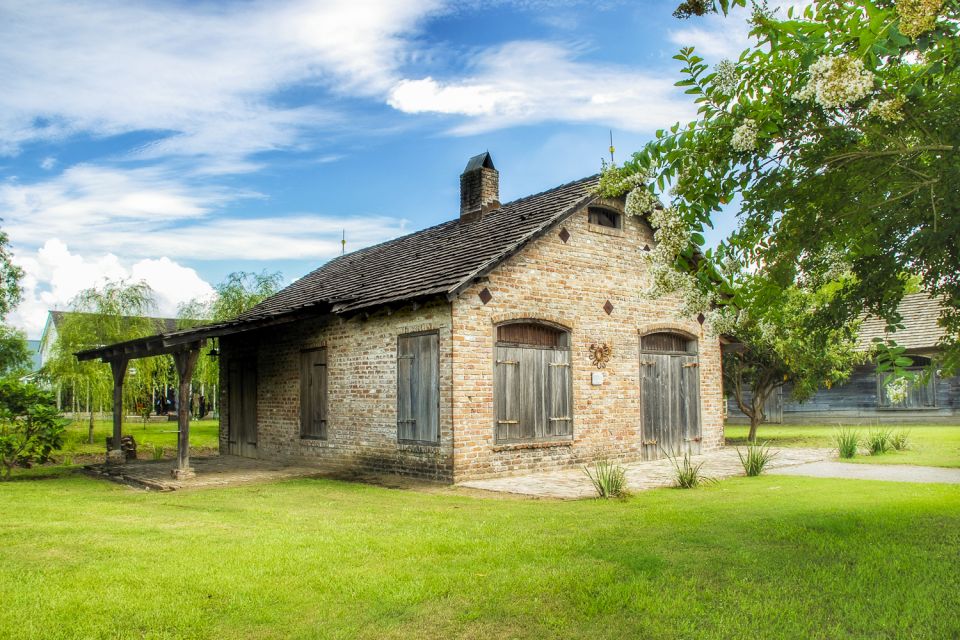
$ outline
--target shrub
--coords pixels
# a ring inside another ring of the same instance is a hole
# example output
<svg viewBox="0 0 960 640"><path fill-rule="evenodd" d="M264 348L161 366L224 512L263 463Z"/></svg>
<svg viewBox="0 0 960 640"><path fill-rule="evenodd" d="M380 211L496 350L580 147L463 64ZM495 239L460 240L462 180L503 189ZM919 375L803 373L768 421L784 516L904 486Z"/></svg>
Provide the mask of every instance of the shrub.
<svg viewBox="0 0 960 640"><path fill-rule="evenodd" d="M625 469L620 466L605 460L595 462L593 472L586 465L582 469L591 481L599 497L603 498L622 497L627 496Z"/></svg>
<svg viewBox="0 0 960 640"><path fill-rule="evenodd" d="M771 460L775 457L776 453L770 451L767 443L761 444L752 444L748 446L746 456L738 447L737 452L745 471L746 475L752 477L760 475Z"/></svg>
<svg viewBox="0 0 960 640"><path fill-rule="evenodd" d="M34 384L10 378L0 381L0 461L4 468L4 479L9 479L14 466L30 467L35 463L43 463L48 460L51 452L61 446L65 422L57 409L52 395Z"/></svg>
<svg viewBox="0 0 960 640"><path fill-rule="evenodd" d="M878 429L869 432L866 439L866 443L871 455L879 455L888 452L892 447L891 439L892 437L890 430Z"/></svg>
<svg viewBox="0 0 960 640"><path fill-rule="evenodd" d="M902 451L910 448L910 444L909 440L910 432L908 429L900 429L890 434L890 444L892 448L898 451Z"/></svg>
<svg viewBox="0 0 960 640"><path fill-rule="evenodd" d="M152 460L157 461L162 460L164 456L164 450L163 446L159 445L152 445Z"/></svg>
<svg viewBox="0 0 960 640"><path fill-rule="evenodd" d="M702 471L703 462L696 464L692 463L689 452L683 456L682 462L678 461L677 457L669 456L675 470L675 485L679 488L694 488L706 483L713 482L713 479L704 475Z"/></svg>
<svg viewBox="0 0 960 640"><path fill-rule="evenodd" d="M857 453L860 443L860 435L856 430L848 428L843 428L836 431L834 435L834 440L836 444L840 458L849 459L854 457Z"/></svg>

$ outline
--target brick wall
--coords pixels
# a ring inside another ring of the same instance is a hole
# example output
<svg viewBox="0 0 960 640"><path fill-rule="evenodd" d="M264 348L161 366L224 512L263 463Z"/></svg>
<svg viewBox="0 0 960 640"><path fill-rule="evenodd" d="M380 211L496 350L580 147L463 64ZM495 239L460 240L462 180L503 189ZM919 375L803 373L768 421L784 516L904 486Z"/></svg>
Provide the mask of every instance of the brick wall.
<svg viewBox="0 0 960 640"><path fill-rule="evenodd" d="M439 301L414 310L412 305L388 315L384 310L366 318L303 321L271 330L221 339L221 452L228 452L229 401L226 373L229 360L248 354L256 358L258 374L257 389L258 421L257 453L259 457L315 462L327 469L385 471L444 480L452 480L452 449L450 305ZM397 336L404 333L439 330L440 360L440 442L437 446L398 444L396 421L397 383ZM326 440L300 439L300 350L326 346L328 379L328 436Z"/></svg>
<svg viewBox="0 0 960 640"><path fill-rule="evenodd" d="M679 317L676 298L651 299L642 293L649 283L642 257L644 244L653 247L652 230L638 219L624 216L621 230L590 225L584 209L495 269L485 280L470 287L452 305L453 333L453 359L454 479L458 480L553 468L605 458L627 461L643 459L639 390L640 334L662 329L680 330L698 338L703 451L723 445L722 394L719 341L692 318ZM495 326L500 322L522 318L542 319L571 329L574 414L574 438L550 443L496 444L493 394ZM589 348L593 342L608 342L614 350L600 386L591 385L591 374L599 370L591 363ZM493 297L485 306L478 293L487 288ZM608 299L614 307L609 316L603 308ZM559 234L562 228L570 234L565 243ZM620 208L617 202L605 203Z"/></svg>

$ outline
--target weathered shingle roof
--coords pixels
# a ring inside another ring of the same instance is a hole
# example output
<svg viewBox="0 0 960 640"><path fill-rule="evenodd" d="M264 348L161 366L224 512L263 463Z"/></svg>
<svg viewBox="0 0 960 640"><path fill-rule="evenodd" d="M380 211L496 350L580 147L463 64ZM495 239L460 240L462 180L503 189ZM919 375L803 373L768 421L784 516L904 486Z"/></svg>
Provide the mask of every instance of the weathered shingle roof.
<svg viewBox="0 0 960 640"><path fill-rule="evenodd" d="M592 191L598 181L594 176L508 203L476 220L464 223L457 219L339 257L305 276L237 318L244 321L276 316L314 305L327 304L332 312L339 313L407 300L439 295L452 295L491 269L555 223L593 198Z"/></svg>
<svg viewBox="0 0 960 640"><path fill-rule="evenodd" d="M146 317L146 319L151 321L157 331L163 333L176 331L181 322L180 320L173 318L168 318ZM51 310L49 312L53 325L58 328L61 327L63 322L67 317L72 316L93 315L86 312L65 311ZM131 321L139 318L132 316L122 316L123 321Z"/></svg>
<svg viewBox="0 0 960 640"><path fill-rule="evenodd" d="M899 345L911 349L922 349L934 347L944 335L944 329L936 324L942 310L939 302L925 293L917 293L905 295L897 309L903 318L904 329L891 334L885 333L886 321L876 317L868 317L863 320L860 332L860 348L867 349L871 347L873 338L892 339Z"/></svg>

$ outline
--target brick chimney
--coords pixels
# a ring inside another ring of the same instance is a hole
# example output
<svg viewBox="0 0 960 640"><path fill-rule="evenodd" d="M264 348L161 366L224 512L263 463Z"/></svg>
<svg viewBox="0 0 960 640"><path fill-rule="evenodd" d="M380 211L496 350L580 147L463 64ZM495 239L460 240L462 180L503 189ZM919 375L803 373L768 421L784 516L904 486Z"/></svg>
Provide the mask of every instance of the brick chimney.
<svg viewBox="0 0 960 640"><path fill-rule="evenodd" d="M485 152L470 159L460 179L460 193L461 197L460 218L462 222L469 222L479 218L488 212L499 208L499 173L495 168L489 152Z"/></svg>

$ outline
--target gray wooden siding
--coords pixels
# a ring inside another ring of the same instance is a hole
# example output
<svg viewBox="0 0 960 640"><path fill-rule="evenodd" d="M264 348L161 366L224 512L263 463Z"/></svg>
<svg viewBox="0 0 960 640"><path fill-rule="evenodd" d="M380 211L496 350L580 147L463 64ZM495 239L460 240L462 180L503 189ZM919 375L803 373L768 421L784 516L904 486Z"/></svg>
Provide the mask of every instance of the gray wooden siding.
<svg viewBox="0 0 960 640"><path fill-rule="evenodd" d="M869 364L856 367L849 380L830 389L820 388L812 398L800 404L790 398L791 390L787 385L783 390L783 422L819 422L834 423L844 421L944 421L956 422L960 417L960 376L947 378L937 377L935 383L936 406L927 408L885 408L880 406L879 399L880 387L874 364ZM739 412L731 393L727 400L728 417L731 422L744 422L746 417Z"/></svg>
<svg viewBox="0 0 960 640"><path fill-rule="evenodd" d="M402 336L398 337L397 362L397 430L399 440L433 443L439 441L439 336L435 333Z"/></svg>

